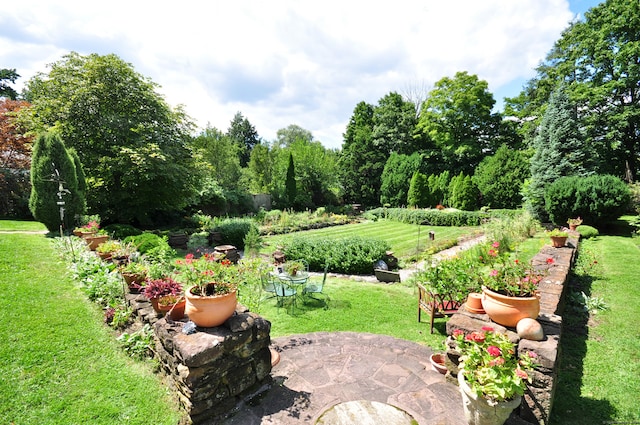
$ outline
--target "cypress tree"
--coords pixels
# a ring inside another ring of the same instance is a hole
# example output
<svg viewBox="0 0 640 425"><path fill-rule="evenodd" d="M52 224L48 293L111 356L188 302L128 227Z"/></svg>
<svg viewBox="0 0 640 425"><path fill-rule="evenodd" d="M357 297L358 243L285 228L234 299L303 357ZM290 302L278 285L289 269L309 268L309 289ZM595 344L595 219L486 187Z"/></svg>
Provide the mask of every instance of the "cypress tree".
<svg viewBox="0 0 640 425"><path fill-rule="evenodd" d="M36 220L43 223L49 231L53 232L58 230L61 223L59 199L58 193L61 185L67 192L63 192L62 199L65 203L64 208L64 218L63 229L72 229L75 216L82 213L82 198L79 193L76 171L73 159L66 149L62 140L59 135L53 132L38 135L33 147L31 167L31 179L32 189L29 201L29 209Z"/></svg>
<svg viewBox="0 0 640 425"><path fill-rule="evenodd" d="M286 193L286 198L288 203L290 207L294 206L297 194L297 190L295 176L295 168L294 161L292 153L290 153L289 158L289 162L286 175L285 187Z"/></svg>

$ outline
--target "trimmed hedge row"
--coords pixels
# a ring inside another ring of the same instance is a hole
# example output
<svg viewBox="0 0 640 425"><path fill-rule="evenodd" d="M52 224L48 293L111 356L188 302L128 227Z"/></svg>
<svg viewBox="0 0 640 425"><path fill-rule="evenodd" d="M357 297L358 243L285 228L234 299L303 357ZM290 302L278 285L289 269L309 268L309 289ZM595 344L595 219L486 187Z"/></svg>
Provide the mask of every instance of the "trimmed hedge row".
<svg viewBox="0 0 640 425"><path fill-rule="evenodd" d="M386 251L390 250L390 246L387 242L371 238L353 237L340 239L328 238L316 238L312 239L297 237L290 241L284 249L284 253L289 260L303 259L308 262L310 270L319 272L324 270L324 265L329 264L329 271L346 274L372 274L374 269L374 263L385 257Z"/></svg>
<svg viewBox="0 0 640 425"><path fill-rule="evenodd" d="M383 207L367 211L367 215L372 215L378 218L384 218L405 223L438 226L453 226L457 227L464 226L478 226L490 219L489 213L478 211L445 211L434 209L417 209L395 208L381 208Z"/></svg>

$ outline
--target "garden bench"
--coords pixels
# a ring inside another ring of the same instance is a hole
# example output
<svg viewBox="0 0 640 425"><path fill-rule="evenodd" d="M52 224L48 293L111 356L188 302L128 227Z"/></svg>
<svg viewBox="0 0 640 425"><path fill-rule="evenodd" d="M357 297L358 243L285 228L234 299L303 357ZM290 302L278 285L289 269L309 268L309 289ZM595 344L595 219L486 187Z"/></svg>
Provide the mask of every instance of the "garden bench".
<svg viewBox="0 0 640 425"><path fill-rule="evenodd" d="M421 312L424 311L430 315L430 333L433 333L434 318L441 317L450 316L456 314L462 303L456 300L454 294L439 294L428 291L424 285L417 283L419 295L418 310L418 322L421 322Z"/></svg>

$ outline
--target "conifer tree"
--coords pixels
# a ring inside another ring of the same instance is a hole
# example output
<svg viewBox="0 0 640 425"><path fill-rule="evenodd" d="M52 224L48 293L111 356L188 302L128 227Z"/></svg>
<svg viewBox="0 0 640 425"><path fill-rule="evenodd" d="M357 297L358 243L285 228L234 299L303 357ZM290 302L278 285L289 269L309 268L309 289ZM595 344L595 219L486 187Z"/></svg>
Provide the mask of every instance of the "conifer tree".
<svg viewBox="0 0 640 425"><path fill-rule="evenodd" d="M289 162L286 175L285 188L287 201L290 207L294 207L297 194L297 190L295 176L295 168L293 156L290 152L289 157Z"/></svg>
<svg viewBox="0 0 640 425"><path fill-rule="evenodd" d="M79 194L76 170L73 159L66 149L62 140L58 134L53 132L39 134L35 142L32 153L31 172L31 181L32 189L29 202L30 211L36 220L43 223L50 232L57 231L62 223L64 231L72 228L75 216L84 213L82 208L84 200ZM60 200L59 191L64 202L64 222L61 223L60 207L58 203Z"/></svg>
<svg viewBox="0 0 640 425"><path fill-rule="evenodd" d="M426 175L425 175L417 171L413 175L410 184L407 197L407 205L410 207L416 207L423 208L428 206L429 198L429 188L427 179Z"/></svg>
<svg viewBox="0 0 640 425"><path fill-rule="evenodd" d="M531 180L525 189L526 207L537 218L543 221L549 219L545 209L544 192L547 187L561 176L586 175L584 143L582 142L578 128L575 111L561 85L551 94L548 107L542 119L538 134L533 141L534 154L531 160Z"/></svg>

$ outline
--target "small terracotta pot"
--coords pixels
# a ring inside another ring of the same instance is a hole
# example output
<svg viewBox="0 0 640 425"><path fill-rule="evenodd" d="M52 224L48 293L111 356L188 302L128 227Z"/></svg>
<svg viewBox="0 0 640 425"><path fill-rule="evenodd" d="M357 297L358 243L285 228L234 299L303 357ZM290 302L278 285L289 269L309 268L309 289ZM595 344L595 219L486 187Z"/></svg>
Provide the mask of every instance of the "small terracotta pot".
<svg viewBox="0 0 640 425"><path fill-rule="evenodd" d="M158 308L160 312L169 315L170 318L175 321L180 320L184 317L186 302L185 298L181 298L175 305L163 305L158 302Z"/></svg>
<svg viewBox="0 0 640 425"><path fill-rule="evenodd" d="M482 293L469 293L465 306L468 311L472 313L479 314L484 314L485 312L482 305Z"/></svg>
<svg viewBox="0 0 640 425"><path fill-rule="evenodd" d="M445 365L445 361L444 354L440 353L433 353L430 357L430 361L432 370L436 371L443 375L447 373L447 369Z"/></svg>
<svg viewBox="0 0 640 425"><path fill-rule="evenodd" d="M550 237L553 247L557 248L564 247L568 238L565 236L552 236Z"/></svg>

